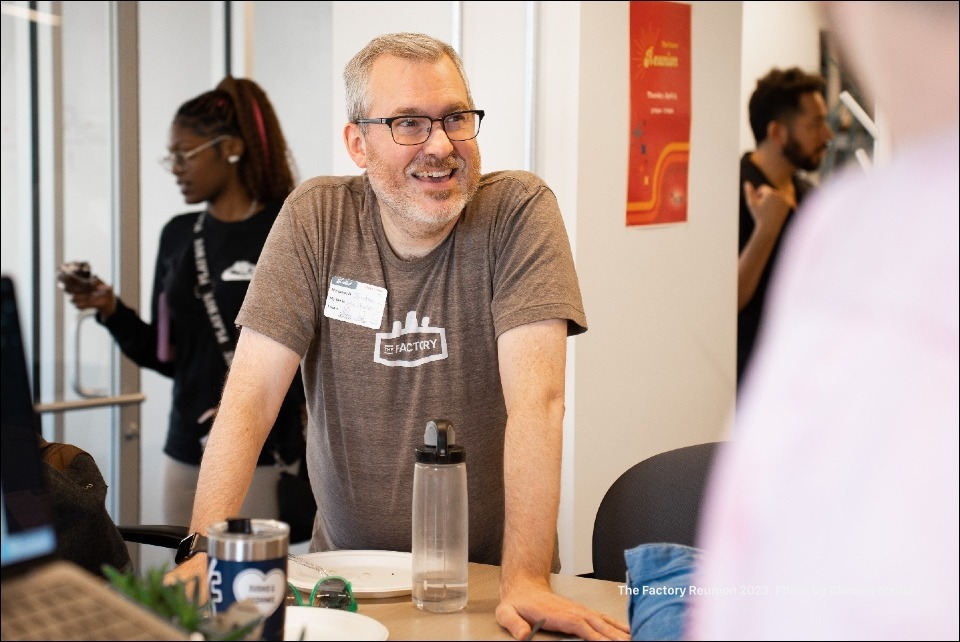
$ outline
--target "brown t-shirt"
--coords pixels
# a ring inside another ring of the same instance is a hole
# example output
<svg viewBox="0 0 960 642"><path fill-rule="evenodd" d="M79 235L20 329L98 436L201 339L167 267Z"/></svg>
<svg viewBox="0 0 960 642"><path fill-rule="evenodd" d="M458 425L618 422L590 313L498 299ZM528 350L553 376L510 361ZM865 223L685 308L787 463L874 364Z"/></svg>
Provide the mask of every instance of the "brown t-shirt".
<svg viewBox="0 0 960 642"><path fill-rule="evenodd" d="M569 243L554 194L536 175L512 171L483 175L477 193L446 240L422 260L398 259L384 237L377 200L365 176L315 178L303 184L288 198L265 245L237 323L263 333L300 354L309 412L308 463L319 510L311 550L348 549L410 550L414 448L422 443L425 423L443 417L454 424L457 440L467 451L470 561L499 564L504 522L503 455L506 409L499 377L497 337L518 325L554 318L568 319L568 334L585 332L586 321ZM367 320L346 321L324 315L330 292L330 305L341 311L362 297ZM538 475L539 461L530 460L530 476ZM378 301L376 287L386 290L385 306Z"/></svg>

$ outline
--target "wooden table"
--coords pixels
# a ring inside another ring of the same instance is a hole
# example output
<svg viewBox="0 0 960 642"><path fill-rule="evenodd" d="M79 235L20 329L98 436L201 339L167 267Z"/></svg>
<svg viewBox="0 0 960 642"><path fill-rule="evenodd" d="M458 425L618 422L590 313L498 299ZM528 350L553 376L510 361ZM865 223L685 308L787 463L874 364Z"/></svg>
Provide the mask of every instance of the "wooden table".
<svg viewBox="0 0 960 642"><path fill-rule="evenodd" d="M512 640L511 635L496 622L495 609L499 602L500 567L470 563L469 568L469 594L467 607L460 612L440 614L421 611L414 606L409 595L382 599L358 599L358 612L373 618L385 625L389 631L389 640ZM551 585L555 592L622 622L627 622L627 597L621 584L569 575L551 575ZM537 640L552 640L572 637L550 632L540 632L533 638Z"/></svg>

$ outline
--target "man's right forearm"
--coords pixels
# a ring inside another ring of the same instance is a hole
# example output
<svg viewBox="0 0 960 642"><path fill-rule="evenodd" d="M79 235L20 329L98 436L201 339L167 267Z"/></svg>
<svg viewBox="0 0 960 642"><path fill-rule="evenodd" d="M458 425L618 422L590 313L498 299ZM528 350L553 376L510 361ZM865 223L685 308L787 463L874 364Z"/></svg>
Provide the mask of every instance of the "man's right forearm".
<svg viewBox="0 0 960 642"><path fill-rule="evenodd" d="M205 533L209 524L238 514L252 479L260 451L272 426L299 362L296 354L265 336L243 328L218 412L202 460L190 531Z"/></svg>
<svg viewBox="0 0 960 642"><path fill-rule="evenodd" d="M203 456L191 521L191 532L205 533L209 524L238 515L252 479L263 440L252 438L258 431L246 429L241 419L235 417L236 412L227 412L225 416L218 414ZM226 392L220 408L226 408L227 397Z"/></svg>
<svg viewBox="0 0 960 642"><path fill-rule="evenodd" d="M263 441L259 428L247 426L244 417L250 414L243 410L243 405L251 402L243 400L233 382L240 378L240 369L235 368L231 373L221 403L221 410L216 419L204 452L189 532L206 534L210 524L238 515L251 480ZM167 575L165 582L182 581L190 591L195 579L199 579L199 600L204 603L207 598L206 576L207 566L207 554L199 553L180 564Z"/></svg>
<svg viewBox="0 0 960 642"><path fill-rule="evenodd" d="M262 446L275 420L299 362L299 357L287 348L263 335L245 328L241 332L234 358L217 415L202 460L190 531L206 534L210 524L238 515L253 476ZM205 579L207 556L199 553L173 569L166 577L166 582L183 581L190 587L192 578L200 578L201 601L206 599Z"/></svg>
<svg viewBox="0 0 960 642"><path fill-rule="evenodd" d="M743 310L755 294L761 278L775 247L780 230L769 231L758 225L739 256L738 265L738 312Z"/></svg>

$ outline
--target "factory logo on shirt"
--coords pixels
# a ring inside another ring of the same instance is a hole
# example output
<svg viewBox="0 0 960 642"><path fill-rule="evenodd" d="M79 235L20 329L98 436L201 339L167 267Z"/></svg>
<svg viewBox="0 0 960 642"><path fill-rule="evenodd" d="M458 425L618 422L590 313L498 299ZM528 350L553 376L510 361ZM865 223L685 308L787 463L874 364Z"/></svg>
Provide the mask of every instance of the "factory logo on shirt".
<svg viewBox="0 0 960 642"><path fill-rule="evenodd" d="M401 328L401 321L394 321L392 331L377 333L374 356L374 361L387 366L400 367L414 367L428 362L446 359L448 355L445 328L429 327L429 317L423 317L422 323L418 325L416 311L409 311L404 324Z"/></svg>
<svg viewBox="0 0 960 642"><path fill-rule="evenodd" d="M225 282L230 281L251 281L254 272L255 264L244 260L239 260L222 272L221 276L221 280Z"/></svg>

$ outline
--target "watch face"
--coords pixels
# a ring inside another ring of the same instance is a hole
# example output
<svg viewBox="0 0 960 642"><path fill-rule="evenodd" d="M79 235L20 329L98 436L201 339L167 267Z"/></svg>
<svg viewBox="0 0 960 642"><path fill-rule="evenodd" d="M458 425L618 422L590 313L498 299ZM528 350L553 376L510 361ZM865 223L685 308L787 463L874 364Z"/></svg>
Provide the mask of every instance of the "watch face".
<svg viewBox="0 0 960 642"><path fill-rule="evenodd" d="M179 564L191 558L191 557L202 549L198 547L201 537L199 533L192 533L185 538L179 544L175 558L175 563Z"/></svg>

